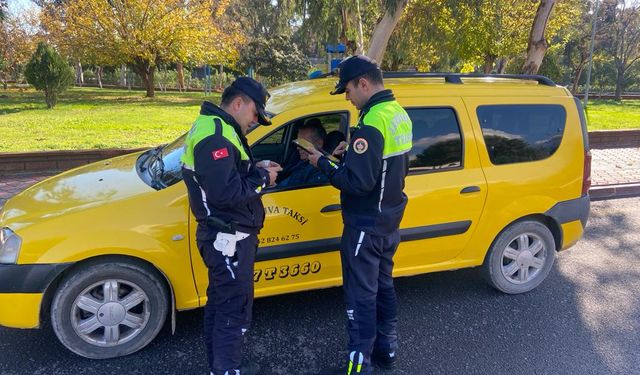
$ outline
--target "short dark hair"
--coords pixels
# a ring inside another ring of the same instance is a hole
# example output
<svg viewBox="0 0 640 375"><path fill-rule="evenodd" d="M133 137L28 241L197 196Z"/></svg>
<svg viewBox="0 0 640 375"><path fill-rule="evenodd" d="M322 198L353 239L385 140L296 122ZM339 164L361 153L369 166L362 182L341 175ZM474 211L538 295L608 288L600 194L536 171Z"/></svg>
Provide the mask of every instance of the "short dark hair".
<svg viewBox="0 0 640 375"><path fill-rule="evenodd" d="M241 97L245 103L253 100L247 95L243 92L237 88L232 86L228 86L222 93L221 102L221 106L225 106L229 105L236 97Z"/></svg>
<svg viewBox="0 0 640 375"><path fill-rule="evenodd" d="M351 82L355 85L357 85L357 82L362 78L363 78L372 83L382 85L383 83L383 75L381 70L379 69L373 69L363 74L358 76L351 80Z"/></svg>
<svg viewBox="0 0 640 375"><path fill-rule="evenodd" d="M311 130L313 137L319 141L323 141L326 136L326 131L321 122L319 118L314 117L307 120L298 129L298 131L305 129Z"/></svg>

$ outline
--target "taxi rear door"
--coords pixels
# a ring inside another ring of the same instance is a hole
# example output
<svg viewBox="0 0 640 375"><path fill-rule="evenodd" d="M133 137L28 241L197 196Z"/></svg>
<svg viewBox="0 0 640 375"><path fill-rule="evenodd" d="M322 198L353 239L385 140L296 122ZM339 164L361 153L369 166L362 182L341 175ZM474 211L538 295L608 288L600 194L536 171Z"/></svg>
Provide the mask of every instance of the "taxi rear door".
<svg viewBox="0 0 640 375"><path fill-rule="evenodd" d="M399 103L406 109L413 122L413 146L410 156L410 172L406 179L405 192L410 199L401 224L401 244L394 259L396 263L394 275L410 275L471 265L471 261L456 258L466 247L477 225L487 194L487 184L480 164L473 130L464 105L460 98L452 97L423 98L399 98Z"/></svg>

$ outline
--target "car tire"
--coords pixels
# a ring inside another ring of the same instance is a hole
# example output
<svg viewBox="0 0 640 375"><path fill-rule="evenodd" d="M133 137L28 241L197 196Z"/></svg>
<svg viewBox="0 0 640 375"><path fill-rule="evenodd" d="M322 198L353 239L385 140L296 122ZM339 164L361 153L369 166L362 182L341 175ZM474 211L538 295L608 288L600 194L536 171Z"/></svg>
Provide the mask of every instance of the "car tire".
<svg viewBox="0 0 640 375"><path fill-rule="evenodd" d="M483 266L483 276L491 286L507 294L516 294L528 292L540 285L548 275L553 265L556 251L554 238L550 230L543 224L537 221L522 221L513 224L506 228L495 240L485 258Z"/></svg>
<svg viewBox="0 0 640 375"><path fill-rule="evenodd" d="M67 349L83 357L94 359L107 359L131 354L143 348L155 338L163 326L168 312L169 301L167 289L157 273L137 264L118 262L88 265L75 271L62 280L54 295L51 308L51 322L53 330L60 341Z"/></svg>

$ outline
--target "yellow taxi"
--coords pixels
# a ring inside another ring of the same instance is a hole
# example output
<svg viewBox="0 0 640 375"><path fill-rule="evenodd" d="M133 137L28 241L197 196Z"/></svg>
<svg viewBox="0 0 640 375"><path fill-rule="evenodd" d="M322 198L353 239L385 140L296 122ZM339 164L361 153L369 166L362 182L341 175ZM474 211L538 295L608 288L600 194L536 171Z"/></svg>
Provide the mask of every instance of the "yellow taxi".
<svg viewBox="0 0 640 375"><path fill-rule="evenodd" d="M589 211L590 159L584 114L580 104L568 90L541 76L481 76L451 74L387 73L384 80L413 121L413 144L405 191L410 199L401 226L402 242L396 254L394 277L479 266L488 283L507 294L524 293L538 286L550 272L556 252L574 245L583 234ZM70 170L35 185L7 201L0 214L0 325L33 329L50 322L59 340L70 350L87 358L108 358L129 354L143 348L157 335L167 319L175 319L175 311L197 308L206 304L207 271L195 245L195 225L179 170L184 136L167 145ZM342 227L338 191L327 183L304 182L272 187L263 196L266 218L253 274L258 297L341 285L341 272L338 248ZM247 135L256 159L278 161L286 170L300 160L294 144L298 128L310 118L320 122L328 134L325 145L349 138L349 127L357 124L357 112L342 96L330 96L335 79L323 78L287 84L274 89L266 109L274 114L272 126L255 128Z"/></svg>

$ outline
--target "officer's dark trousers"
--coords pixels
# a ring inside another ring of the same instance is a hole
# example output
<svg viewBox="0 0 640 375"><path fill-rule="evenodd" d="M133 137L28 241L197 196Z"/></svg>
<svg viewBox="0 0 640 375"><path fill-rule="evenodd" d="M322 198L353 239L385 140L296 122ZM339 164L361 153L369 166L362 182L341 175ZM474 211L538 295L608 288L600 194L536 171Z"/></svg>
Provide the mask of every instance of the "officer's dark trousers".
<svg viewBox="0 0 640 375"><path fill-rule="evenodd" d="M343 277L343 287L345 296L348 322L347 326L349 337L348 351L362 353L364 357L362 373L371 373L370 359L373 349L389 352L393 352L397 347L397 305L392 276L393 264L392 258L398 246L400 238L398 230L387 236L381 236L371 235L345 225L342 237L341 254Z"/></svg>
<svg viewBox="0 0 640 375"><path fill-rule="evenodd" d="M258 241L256 235L252 235L236 243L236 255L232 258L225 257L221 252L214 249L213 241L198 241L198 247L208 269L209 283L207 291L208 300L204 311L204 338L209 365L212 372L217 375L236 374L235 370L240 370L243 336L251 322L254 292L253 273L255 257Z"/></svg>

